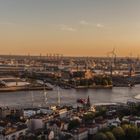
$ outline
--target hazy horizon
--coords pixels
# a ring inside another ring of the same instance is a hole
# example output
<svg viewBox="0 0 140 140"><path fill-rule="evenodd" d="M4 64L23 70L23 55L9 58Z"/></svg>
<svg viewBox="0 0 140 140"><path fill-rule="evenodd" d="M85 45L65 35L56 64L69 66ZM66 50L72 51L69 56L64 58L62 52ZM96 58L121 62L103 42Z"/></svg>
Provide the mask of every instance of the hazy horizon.
<svg viewBox="0 0 140 140"><path fill-rule="evenodd" d="M108 52L112 51L114 47L118 56L130 56L131 53L133 57L134 56L138 56L140 51L140 42L139 38L140 34L140 20L139 15L140 11L139 4L140 6L140 1L136 0L19 0L4 0L0 2L0 32L1 30L0 39L0 54L25 55L29 54L34 55L38 55L41 53L42 55L58 53L67 56L106 56Z"/></svg>

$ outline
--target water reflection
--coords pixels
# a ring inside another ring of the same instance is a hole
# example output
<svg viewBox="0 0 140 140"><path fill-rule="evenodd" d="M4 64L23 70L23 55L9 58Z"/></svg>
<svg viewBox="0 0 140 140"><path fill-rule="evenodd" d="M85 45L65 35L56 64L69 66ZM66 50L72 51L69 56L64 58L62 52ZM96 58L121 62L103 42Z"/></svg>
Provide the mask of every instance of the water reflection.
<svg viewBox="0 0 140 140"><path fill-rule="evenodd" d="M89 95L92 104L101 103L113 103L120 102L124 103L127 102L128 99L132 99L135 97L140 99L140 86L137 86L133 88L121 87L121 88L119 87L111 89L77 89L79 90L72 89L68 90L60 89L61 104L76 104L76 100L79 98L87 98ZM34 105L38 106L44 103L44 95L43 91L17 91L19 92L14 92L0 93L0 105L3 106L8 106L13 105L11 106L18 105L31 105L33 101L34 103ZM58 100L57 94L57 90L55 89L52 91L47 91L48 104L57 104L57 98ZM30 94L33 93L33 95Z"/></svg>

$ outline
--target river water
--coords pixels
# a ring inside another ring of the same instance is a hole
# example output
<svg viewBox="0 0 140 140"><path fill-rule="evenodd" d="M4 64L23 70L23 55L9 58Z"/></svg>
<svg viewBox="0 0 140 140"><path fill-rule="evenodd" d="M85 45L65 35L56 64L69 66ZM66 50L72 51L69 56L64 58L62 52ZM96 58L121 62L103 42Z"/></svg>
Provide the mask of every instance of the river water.
<svg viewBox="0 0 140 140"><path fill-rule="evenodd" d="M61 99L61 104L69 104L73 105L76 104L76 100L79 98L86 98L89 96L92 104L107 103L125 103L130 99L134 99L134 97L136 97L140 98L139 93L140 95L140 85L136 85L138 86L132 88L126 87L116 87L112 89L82 89L78 90L72 89L66 89L68 90L60 89L59 91ZM30 106L32 105L37 106L41 106L45 104L44 92L42 91L18 91L16 92L8 92L0 93L0 106ZM57 104L58 96L58 94L57 89L55 89L51 91L47 91L47 95L46 93L47 99L47 104Z"/></svg>

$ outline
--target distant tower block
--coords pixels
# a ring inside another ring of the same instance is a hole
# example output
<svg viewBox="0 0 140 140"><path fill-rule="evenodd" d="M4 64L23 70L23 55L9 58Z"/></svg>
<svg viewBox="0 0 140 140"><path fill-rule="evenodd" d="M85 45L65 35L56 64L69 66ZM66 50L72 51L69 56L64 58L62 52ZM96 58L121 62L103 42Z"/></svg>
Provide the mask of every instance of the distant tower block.
<svg viewBox="0 0 140 140"><path fill-rule="evenodd" d="M129 75L130 77L135 74L135 69L133 64L131 64L129 70L130 68L129 73Z"/></svg>
<svg viewBox="0 0 140 140"><path fill-rule="evenodd" d="M61 58L63 58L63 54L61 54Z"/></svg>
<svg viewBox="0 0 140 140"><path fill-rule="evenodd" d="M30 53L28 53L28 58L30 61Z"/></svg>
<svg viewBox="0 0 140 140"><path fill-rule="evenodd" d="M53 60L55 60L56 56L54 53L52 57L53 57Z"/></svg>
<svg viewBox="0 0 140 140"><path fill-rule="evenodd" d="M46 54L46 59L48 59L48 54Z"/></svg>
<svg viewBox="0 0 140 140"><path fill-rule="evenodd" d="M52 59L52 54L51 55L50 53L49 58Z"/></svg>
<svg viewBox="0 0 140 140"><path fill-rule="evenodd" d="M58 61L59 59L59 54L56 54L56 57Z"/></svg>
<svg viewBox="0 0 140 140"><path fill-rule="evenodd" d="M40 52L40 60L42 58L42 54Z"/></svg>

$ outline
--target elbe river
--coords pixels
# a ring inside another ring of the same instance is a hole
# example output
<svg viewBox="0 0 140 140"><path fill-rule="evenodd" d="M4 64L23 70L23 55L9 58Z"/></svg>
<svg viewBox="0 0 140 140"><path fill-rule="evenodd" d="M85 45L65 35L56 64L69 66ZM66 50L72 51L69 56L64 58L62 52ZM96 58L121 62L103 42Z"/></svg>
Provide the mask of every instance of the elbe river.
<svg viewBox="0 0 140 140"><path fill-rule="evenodd" d="M116 87L112 89L81 89L77 90L73 89L60 89L59 91L62 105L67 104L72 105L76 105L76 103L77 99L82 98L87 98L89 95L91 104L95 104L110 103L125 103L129 100L133 99L136 97L140 99L140 85L136 85L136 86L132 88L126 87ZM57 104L58 98L58 94L57 89L55 89L51 91L47 91L46 95L47 99L47 103L45 103L45 100L44 91L26 91L8 92L1 92L0 95L0 106L36 106L50 105Z"/></svg>

